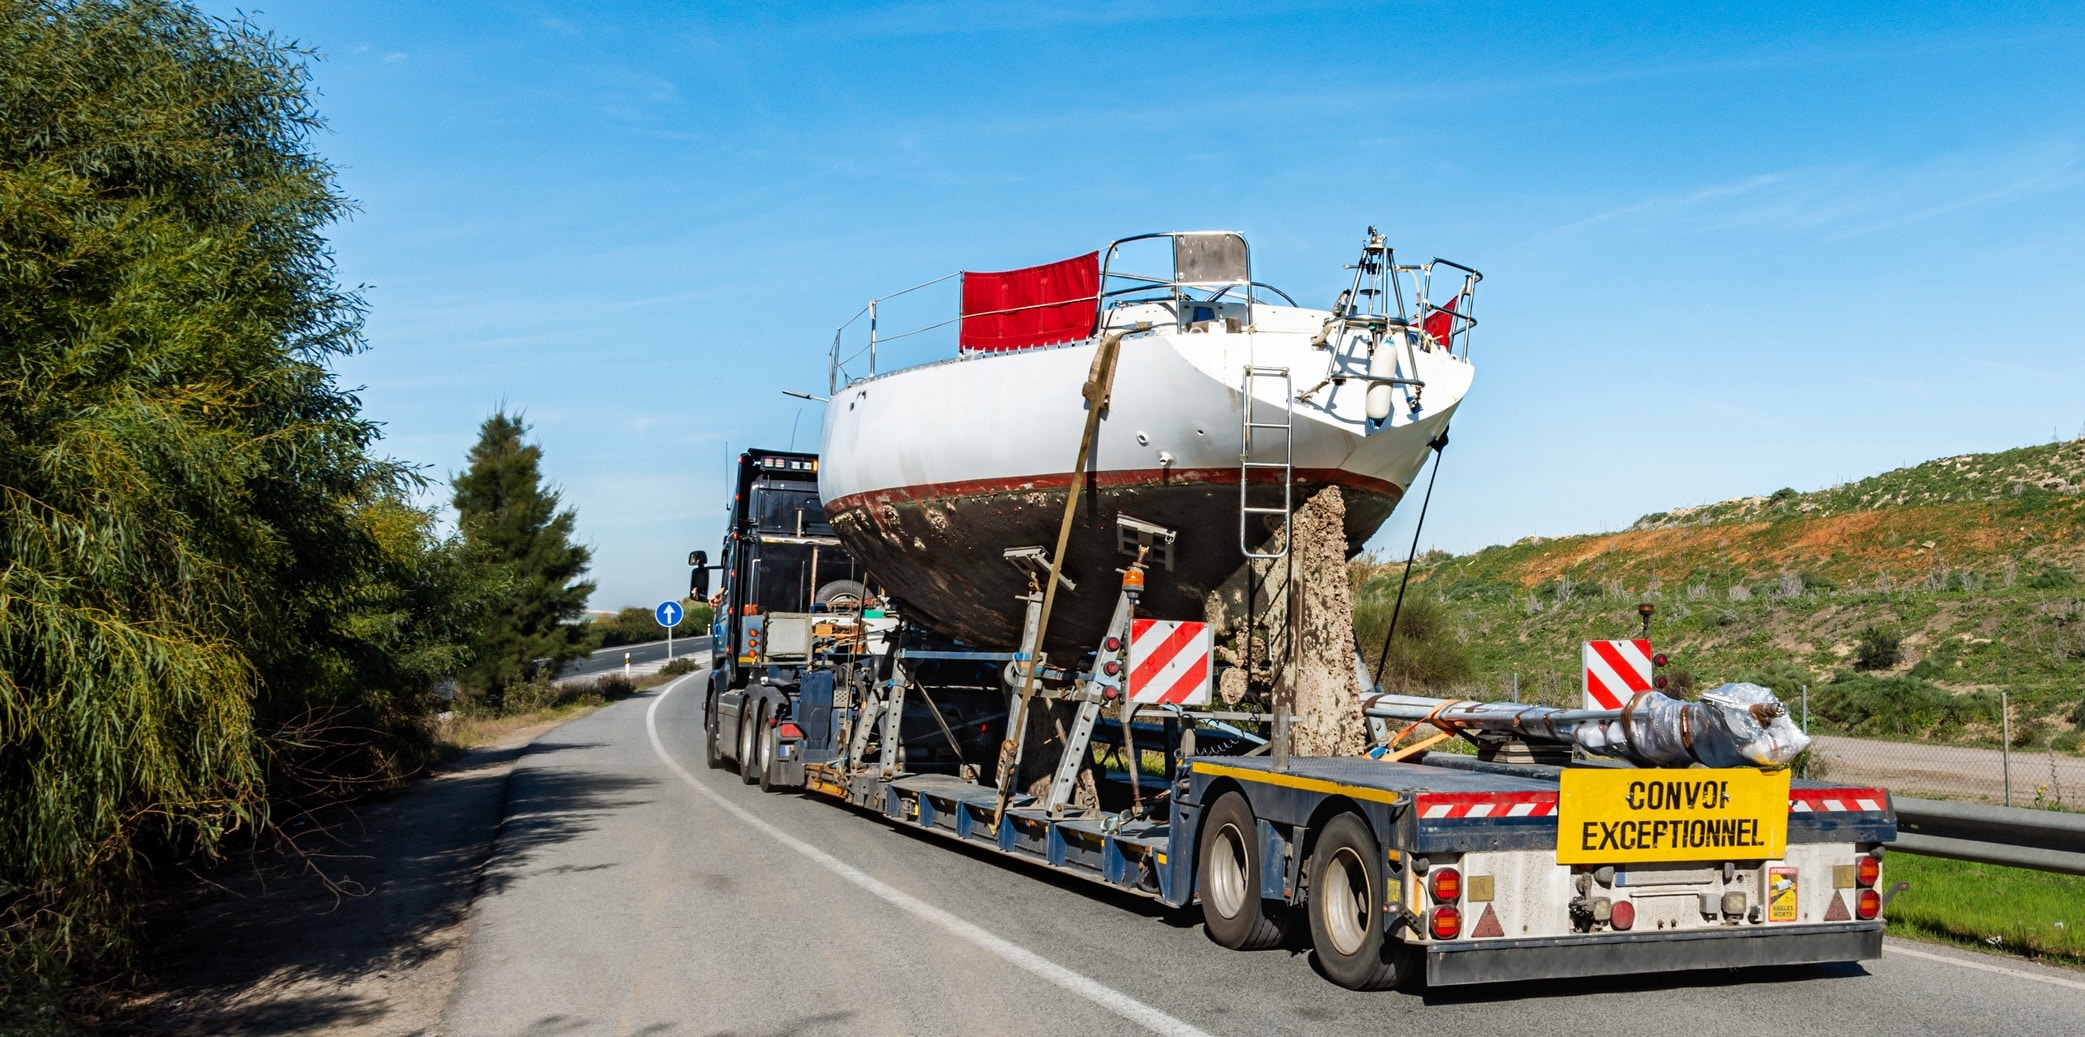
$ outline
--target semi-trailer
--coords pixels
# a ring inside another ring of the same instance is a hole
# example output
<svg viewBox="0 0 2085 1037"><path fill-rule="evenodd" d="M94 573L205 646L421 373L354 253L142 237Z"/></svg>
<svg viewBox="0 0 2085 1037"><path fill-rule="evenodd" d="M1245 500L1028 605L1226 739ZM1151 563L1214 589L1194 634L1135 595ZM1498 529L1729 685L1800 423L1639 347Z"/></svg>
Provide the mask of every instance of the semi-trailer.
<svg viewBox="0 0 2085 1037"><path fill-rule="evenodd" d="M1788 768L1636 766L1498 735L1517 728L1505 706L1455 705L1504 726L1459 728L1445 705L1427 715L1446 735L1462 734L1480 754L1397 749L1398 735L1382 738L1375 757L1292 757L1270 740L1281 717L1203 706L1213 664L1181 655L1209 649L1199 624L1141 615L1137 606L1152 545L1166 530L1119 529L1125 563L1114 617L1093 650L1066 666L1034 651L1043 595L1031 580L1023 651L980 651L913 622L814 520L771 519L765 496L791 494L807 517L817 510L796 473L816 473L816 456L752 450L740 458L705 715L708 761L770 791L803 790L944 838L1199 913L1213 942L1242 950L1308 943L1326 977L1353 989L1456 984L1875 959L1882 952L1883 848L1896 831L1886 790L1793 779ZM1522 733L1566 721L1632 738L1631 723L1675 702L1660 696L1619 711L1529 714ZM765 551L793 545L817 549L790 569ZM1046 553L1007 558L1053 580ZM692 589L706 595L708 567L697 567ZM1763 718L1759 703L1730 707Z"/></svg>

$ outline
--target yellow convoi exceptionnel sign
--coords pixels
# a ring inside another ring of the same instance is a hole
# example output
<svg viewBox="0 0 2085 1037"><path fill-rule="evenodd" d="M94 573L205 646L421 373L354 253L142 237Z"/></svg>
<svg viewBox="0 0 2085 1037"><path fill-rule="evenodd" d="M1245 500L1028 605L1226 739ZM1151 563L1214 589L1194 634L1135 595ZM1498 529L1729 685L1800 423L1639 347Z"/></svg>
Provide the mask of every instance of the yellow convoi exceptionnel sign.
<svg viewBox="0 0 2085 1037"><path fill-rule="evenodd" d="M1721 860L1776 859L1785 856L1790 778L1788 771L1766 772L1749 769L1566 769L1561 775L1557 860L1567 864Z"/></svg>

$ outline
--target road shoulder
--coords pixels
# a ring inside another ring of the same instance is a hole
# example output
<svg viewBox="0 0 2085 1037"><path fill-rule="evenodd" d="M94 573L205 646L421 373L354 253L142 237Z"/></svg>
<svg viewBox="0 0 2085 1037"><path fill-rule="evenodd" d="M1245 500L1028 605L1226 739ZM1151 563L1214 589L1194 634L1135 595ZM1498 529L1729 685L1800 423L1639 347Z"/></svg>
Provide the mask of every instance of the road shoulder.
<svg viewBox="0 0 2085 1037"><path fill-rule="evenodd" d="M387 799L333 809L306 825L302 843L323 848L306 857L279 850L234 859L175 883L148 922L140 947L146 985L103 1030L108 1033L266 1035L295 1033L366 1037L434 1034L459 977L467 916L505 811L508 779L535 739L574 717L511 732L498 742L451 760Z"/></svg>

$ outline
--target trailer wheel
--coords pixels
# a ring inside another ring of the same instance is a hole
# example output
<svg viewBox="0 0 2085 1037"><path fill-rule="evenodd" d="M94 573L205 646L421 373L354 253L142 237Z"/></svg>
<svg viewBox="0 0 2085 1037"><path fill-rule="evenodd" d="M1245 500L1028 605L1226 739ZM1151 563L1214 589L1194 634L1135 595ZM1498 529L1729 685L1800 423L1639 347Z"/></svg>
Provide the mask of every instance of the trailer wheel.
<svg viewBox="0 0 2085 1037"><path fill-rule="evenodd" d="M1380 849L1367 824L1356 814L1343 813L1321 828L1310 862L1309 919L1319 966L1327 977L1350 990L1378 990L1396 986L1415 972L1416 956L1412 948L1386 935L1381 919L1384 890Z"/></svg>
<svg viewBox="0 0 2085 1037"><path fill-rule="evenodd" d="M1220 797L1204 817L1199 840L1198 892L1208 936L1217 944L1235 950L1266 949L1280 944L1286 935L1286 911L1260 897L1261 855L1256 821L1243 796L1233 791Z"/></svg>
<svg viewBox="0 0 2085 1037"><path fill-rule="evenodd" d="M743 784L752 785L760 779L755 759L755 751L760 729L764 721L764 707L749 700L742 705L740 719L738 762L739 773Z"/></svg>

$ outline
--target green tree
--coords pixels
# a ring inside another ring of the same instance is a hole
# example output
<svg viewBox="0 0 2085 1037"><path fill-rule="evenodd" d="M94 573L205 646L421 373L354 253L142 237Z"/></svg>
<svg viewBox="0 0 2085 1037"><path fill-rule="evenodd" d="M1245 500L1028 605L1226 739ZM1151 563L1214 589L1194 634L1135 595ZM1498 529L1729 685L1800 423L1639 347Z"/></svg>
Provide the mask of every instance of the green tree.
<svg viewBox="0 0 2085 1037"><path fill-rule="evenodd" d="M477 656L461 678L465 690L496 709L509 689L586 652L586 630L577 623L595 584L579 579L587 570L591 552L571 540L577 518L572 510L558 510L559 494L544 484L540 472L541 446L523 442L529 426L501 409L482 423L480 439L470 452L468 470L452 478L455 505L468 557L504 580L506 589L497 608L487 615L481 627Z"/></svg>
<svg viewBox="0 0 2085 1037"><path fill-rule="evenodd" d="M377 434L327 364L362 347L362 301L337 283L322 231L350 209L310 139L321 124L308 93L307 55L245 22L219 22L168 0L0 0L0 1031L34 1017L76 964L120 955L145 853L212 853L226 837L267 824L272 798L331 793L418 766L429 683L460 662L474 612L473 573L404 496L413 473L370 452Z"/></svg>

